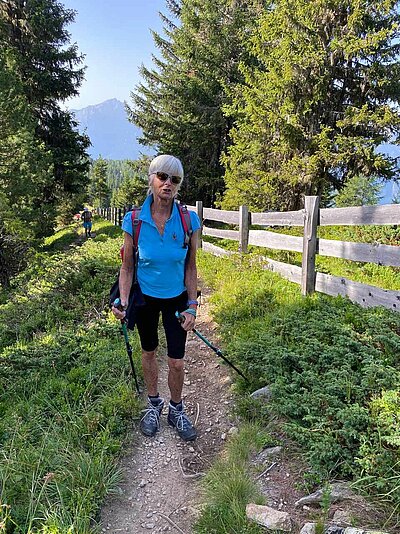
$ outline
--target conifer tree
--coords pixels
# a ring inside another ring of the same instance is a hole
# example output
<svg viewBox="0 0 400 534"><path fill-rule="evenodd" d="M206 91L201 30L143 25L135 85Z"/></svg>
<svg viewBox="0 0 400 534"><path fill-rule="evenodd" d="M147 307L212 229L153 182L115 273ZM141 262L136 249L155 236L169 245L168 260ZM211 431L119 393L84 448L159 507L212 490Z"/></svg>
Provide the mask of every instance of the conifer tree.
<svg viewBox="0 0 400 534"><path fill-rule="evenodd" d="M6 63L3 49L0 53L0 190L4 195L10 209L33 230L35 235L40 234L40 226L43 215L41 207L43 187L49 187L52 182L52 160L51 155L44 145L35 137L35 123L18 79Z"/></svg>
<svg viewBox="0 0 400 534"><path fill-rule="evenodd" d="M259 17L256 29L246 45L254 58L255 66L240 65L246 82L235 88L233 102L227 113L236 120L232 135L233 143L224 155L226 188L223 205L227 210L244 203L254 210L297 209L301 207L303 194L324 194L333 189L340 190L354 175L377 176L381 179L396 177L397 171L394 159L376 152L376 147L384 142L398 142L400 131L399 102L400 98L399 25L399 3L394 0L319 0L315 1L291 0L278 0Z"/></svg>
<svg viewBox="0 0 400 534"><path fill-rule="evenodd" d="M122 178L117 187L113 188L111 200L111 205L117 207L123 207L140 206L144 201L146 197L148 189L148 171L150 159L148 156L143 156L137 160L125 160L122 169ZM109 160L108 165L108 181L110 181L110 162Z"/></svg>
<svg viewBox="0 0 400 534"><path fill-rule="evenodd" d="M97 160L94 161L90 172L89 196L92 204L97 207L108 207L111 194L110 189L107 183L108 164L107 161L100 156Z"/></svg>
<svg viewBox="0 0 400 534"><path fill-rule="evenodd" d="M223 107L226 102L226 88L242 79L238 70L238 62L245 52L237 36L252 24L253 19L251 15L261 2L238 0L177 0L167 2L172 18L163 15L165 37L153 32L153 37L162 57L153 57L154 68L141 67L143 81L132 94L132 104L129 109L131 120L143 129L142 143L156 147L160 153L171 153L180 158L184 165L186 175L182 190L182 196L186 202L201 199L209 206L223 188L223 169L220 158L229 141L231 119L224 116Z"/></svg>
<svg viewBox="0 0 400 534"><path fill-rule="evenodd" d="M348 180L340 192L335 196L334 201L336 207L365 206L368 205L376 205L382 197L381 198L382 185L375 176L365 177L367 176L355 176Z"/></svg>
<svg viewBox="0 0 400 534"><path fill-rule="evenodd" d="M37 235L45 235L51 233L54 225L56 213L62 206L75 204L73 199L81 196L85 186L83 175L87 172L88 164L86 149L89 144L88 137L78 134L77 125L70 113L61 109L59 103L76 94L83 77L83 70L80 66L82 58L79 54L76 46L69 43L70 36L65 28L74 19L74 11L64 9L63 5L55 0L3 0L0 4L0 43L6 65L18 82L22 97L26 103L34 123L34 138L51 157L52 173L51 180L44 182L38 179L32 192L33 198L40 192L41 201L35 200L35 209L41 212L40 223L37 227Z"/></svg>
<svg viewBox="0 0 400 534"><path fill-rule="evenodd" d="M141 206L145 199L148 188L148 183L147 176L134 175L133 177L127 178L120 185L113 193L111 203L112 206L123 208L124 207L129 208L133 206Z"/></svg>

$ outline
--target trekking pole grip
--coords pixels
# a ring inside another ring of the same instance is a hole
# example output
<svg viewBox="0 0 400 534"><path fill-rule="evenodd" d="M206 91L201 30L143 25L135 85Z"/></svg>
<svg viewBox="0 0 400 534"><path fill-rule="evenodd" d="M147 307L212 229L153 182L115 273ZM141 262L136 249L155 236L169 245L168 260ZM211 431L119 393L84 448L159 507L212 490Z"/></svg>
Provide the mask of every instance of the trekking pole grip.
<svg viewBox="0 0 400 534"><path fill-rule="evenodd" d="M121 311L124 311L125 311L125 317L121 319L120 318L121 324L123 324L127 322L126 314L126 309L124 310L122 304L121 300L120 298L116 298L113 304L114 307Z"/></svg>

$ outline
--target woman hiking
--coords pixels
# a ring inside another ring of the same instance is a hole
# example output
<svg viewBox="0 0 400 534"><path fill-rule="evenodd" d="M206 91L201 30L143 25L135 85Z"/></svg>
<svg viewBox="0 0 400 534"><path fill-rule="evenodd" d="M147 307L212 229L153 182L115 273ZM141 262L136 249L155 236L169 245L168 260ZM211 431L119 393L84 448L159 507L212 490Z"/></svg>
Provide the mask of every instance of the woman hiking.
<svg viewBox="0 0 400 534"><path fill-rule="evenodd" d="M167 422L175 428L182 439L188 441L196 439L197 435L195 428L185 412L182 397L184 374L184 357L187 332L194 328L197 308L197 279L196 252L200 220L195 212L189 212L192 234L188 244L180 210L175 200L182 183L184 175L183 166L179 159L171 155L159 155L151 161L148 172L149 182L148 196L142 206L139 218L141 226L138 242L138 256L137 279L144 297L145 305L137 308L136 323L141 341L143 373L148 395L148 404L140 423L140 430L147 436L154 436L160 428L160 418L164 405L164 399L159 396L158 387L158 363L156 357L156 350L158 346L158 325L160 313L167 342L169 401ZM129 211L124 218L122 226L124 233L124 253L119 282L121 306L111 308L117 319L124 319L128 305L134 269L134 252L132 222L132 215ZM180 323L175 315L176 311L181 313L183 319Z"/></svg>
<svg viewBox="0 0 400 534"><path fill-rule="evenodd" d="M92 221L92 212L86 207L84 207L84 209L81 215L81 219L83 222L83 226L85 230L85 234L86 238L91 237Z"/></svg>

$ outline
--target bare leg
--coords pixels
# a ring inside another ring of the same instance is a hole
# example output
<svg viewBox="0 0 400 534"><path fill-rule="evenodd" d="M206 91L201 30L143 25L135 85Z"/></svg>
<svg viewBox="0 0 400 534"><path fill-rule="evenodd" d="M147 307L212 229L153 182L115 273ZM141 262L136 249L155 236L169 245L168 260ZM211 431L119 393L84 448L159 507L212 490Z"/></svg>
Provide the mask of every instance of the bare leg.
<svg viewBox="0 0 400 534"><path fill-rule="evenodd" d="M178 403L182 400L182 392L184 377L184 363L183 359L175 359L168 357L169 374L168 375L168 383L170 391L172 401Z"/></svg>
<svg viewBox="0 0 400 534"><path fill-rule="evenodd" d="M156 350L150 352L142 350L142 363L144 379L147 387L148 395L153 396L157 395L158 391L158 363L156 357Z"/></svg>

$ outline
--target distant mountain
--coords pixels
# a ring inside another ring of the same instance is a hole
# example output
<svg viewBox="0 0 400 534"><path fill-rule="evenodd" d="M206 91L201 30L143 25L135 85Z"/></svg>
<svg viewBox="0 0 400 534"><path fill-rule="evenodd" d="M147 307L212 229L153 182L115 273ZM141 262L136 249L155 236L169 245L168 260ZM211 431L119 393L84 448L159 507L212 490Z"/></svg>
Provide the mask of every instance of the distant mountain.
<svg viewBox="0 0 400 534"><path fill-rule="evenodd" d="M123 103L116 99L110 99L96 105L92 105L79 110L71 110L74 114L79 125L79 131L88 135L91 141L92 145L88 150L91 157L95 159L101 156L106 159L137 159L141 153L152 154L152 150L139 144L138 139L141 135L141 130L128 121L124 105Z"/></svg>

